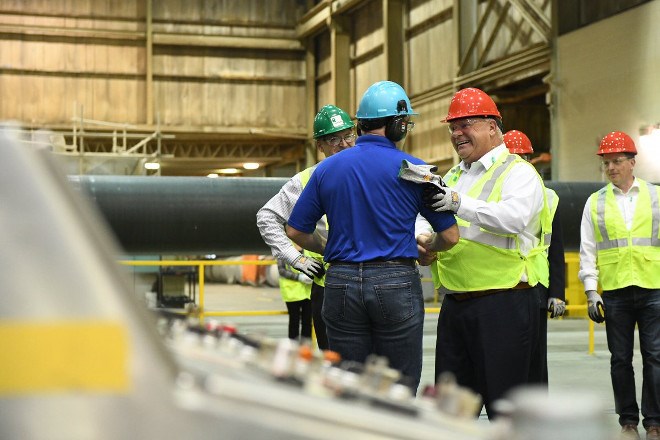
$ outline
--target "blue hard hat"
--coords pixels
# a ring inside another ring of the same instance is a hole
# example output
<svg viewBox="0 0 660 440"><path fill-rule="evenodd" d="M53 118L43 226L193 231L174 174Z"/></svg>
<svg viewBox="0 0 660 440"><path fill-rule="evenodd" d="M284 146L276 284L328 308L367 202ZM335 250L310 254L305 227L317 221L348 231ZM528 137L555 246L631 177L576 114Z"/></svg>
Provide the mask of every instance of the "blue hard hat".
<svg viewBox="0 0 660 440"><path fill-rule="evenodd" d="M397 83L390 81L380 81L373 84L367 89L362 98L358 108L356 117L359 119L373 119L399 115L403 114L408 115L418 115L413 110L410 101L403 88Z"/></svg>

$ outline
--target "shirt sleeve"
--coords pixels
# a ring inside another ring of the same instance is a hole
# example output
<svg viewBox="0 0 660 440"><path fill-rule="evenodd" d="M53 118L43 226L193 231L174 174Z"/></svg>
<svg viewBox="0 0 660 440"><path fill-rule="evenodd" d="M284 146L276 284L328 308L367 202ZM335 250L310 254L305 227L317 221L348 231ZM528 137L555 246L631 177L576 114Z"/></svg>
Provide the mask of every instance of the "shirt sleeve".
<svg viewBox="0 0 660 440"><path fill-rule="evenodd" d="M313 233L317 224L322 218L324 214L320 199L318 174L318 170L313 173L294 207L288 220L288 224L292 227L304 233Z"/></svg>
<svg viewBox="0 0 660 440"><path fill-rule="evenodd" d="M591 208L592 194L587 201L584 208L581 222L580 237L581 235L580 246L580 267L578 276L584 285L585 291L592 290L597 290L598 286L598 278L599 272L596 263L596 247L594 227L591 215Z"/></svg>
<svg viewBox="0 0 660 440"><path fill-rule="evenodd" d="M415 225L415 237L422 233L427 233L429 234L433 232L433 229L430 223L420 214L418 214L416 218Z"/></svg>
<svg viewBox="0 0 660 440"><path fill-rule="evenodd" d="M461 203L457 215L469 222L477 225L492 232L508 234L518 234L526 231L535 218L537 218L543 207L544 189L538 174L527 163L517 163L511 170L505 178L502 189L502 199L497 202L489 202L480 200L461 194Z"/></svg>
<svg viewBox="0 0 660 440"><path fill-rule="evenodd" d="M299 173L284 184L280 191L267 202L257 213L257 226L264 241L271 249L274 256L278 258L283 258L287 263L292 264L301 254L295 248L286 234L285 230L285 226L303 189Z"/></svg>

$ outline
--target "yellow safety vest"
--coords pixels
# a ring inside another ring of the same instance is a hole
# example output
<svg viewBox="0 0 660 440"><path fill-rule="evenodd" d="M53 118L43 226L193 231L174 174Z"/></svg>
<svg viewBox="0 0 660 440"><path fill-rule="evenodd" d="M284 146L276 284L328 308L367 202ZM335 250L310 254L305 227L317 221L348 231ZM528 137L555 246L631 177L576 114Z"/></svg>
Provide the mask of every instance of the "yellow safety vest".
<svg viewBox="0 0 660 440"><path fill-rule="evenodd" d="M660 288L660 210L659 206L660 188L638 178L639 192L631 228L628 230L620 211L613 190L613 184L609 184L595 193L591 198L591 214L594 227L597 255L596 263L599 271L599 279L602 289L606 291L632 286L653 289Z"/></svg>
<svg viewBox="0 0 660 440"><path fill-rule="evenodd" d="M544 201L540 219L542 237L536 247L527 255L522 254L517 234L502 234L489 231L471 223L457 216L460 238L458 244L449 250L438 253L437 264L431 270L436 271L435 278L439 285L455 291L475 291L491 289L504 289L513 287L520 282L522 274L526 271L529 285L534 286L539 283L547 287L549 283L549 268L547 256L547 245L544 235L551 236L552 212L548 205L548 196L544 190L543 197ZM518 156L503 152L489 169L467 192L467 196L490 202L501 201L502 186L509 170L517 163L534 168ZM448 172L444 179L450 187L455 186L461 173L460 167L456 166ZM538 176L539 182L543 185L542 178Z"/></svg>
<svg viewBox="0 0 660 440"><path fill-rule="evenodd" d="M300 177L303 190L311 178L311 175L314 170L316 166L312 166L304 170L300 173ZM304 249L303 253L308 256L317 260L322 263L327 271L329 264L325 263L321 254L315 253ZM324 287L325 275L321 277L314 277L314 282L318 285ZM327 219L326 221L326 229L328 226Z"/></svg>
<svg viewBox="0 0 660 440"><path fill-rule="evenodd" d="M280 275L279 279L279 283L282 299L286 302L291 302L309 299L311 295L311 284L306 284L297 280L288 279ZM301 273L287 263L286 268L296 273Z"/></svg>

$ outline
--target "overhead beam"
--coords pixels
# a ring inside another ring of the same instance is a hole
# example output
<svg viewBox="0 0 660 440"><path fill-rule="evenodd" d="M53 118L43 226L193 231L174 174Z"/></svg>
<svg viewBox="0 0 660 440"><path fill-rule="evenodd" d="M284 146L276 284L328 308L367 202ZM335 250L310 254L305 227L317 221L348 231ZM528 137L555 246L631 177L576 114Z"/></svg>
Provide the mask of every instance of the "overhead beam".
<svg viewBox="0 0 660 440"><path fill-rule="evenodd" d="M276 50L303 51L304 49L301 43L297 39L257 37L246 37L207 35L179 34L153 33L153 43L157 45L191 46L208 47L217 47L237 49L255 49Z"/></svg>

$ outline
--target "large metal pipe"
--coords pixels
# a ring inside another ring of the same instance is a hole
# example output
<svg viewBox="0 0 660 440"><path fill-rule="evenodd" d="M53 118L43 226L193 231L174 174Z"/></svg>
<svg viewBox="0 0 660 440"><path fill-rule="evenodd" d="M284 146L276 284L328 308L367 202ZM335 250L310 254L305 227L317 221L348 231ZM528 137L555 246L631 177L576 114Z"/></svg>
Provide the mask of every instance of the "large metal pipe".
<svg viewBox="0 0 660 440"><path fill-rule="evenodd" d="M256 212L280 189L287 179L283 178L228 178L216 179L189 177L86 176L72 179L73 183L93 200L114 232L125 252L132 254L204 254L233 255L249 253L270 253L256 228ZM603 186L603 182L557 182L549 181L545 184L556 191L560 199L559 209L566 251L579 250L579 234L581 214L588 196Z"/></svg>
<svg viewBox="0 0 660 440"><path fill-rule="evenodd" d="M248 253L269 254L269 249L263 241L256 226L256 213L282 186L289 179L279 178L229 178L213 179L201 177L91 176L71 178L74 184L93 200L115 234L124 251L130 254L171 254L175 255L196 254L236 255Z"/></svg>

